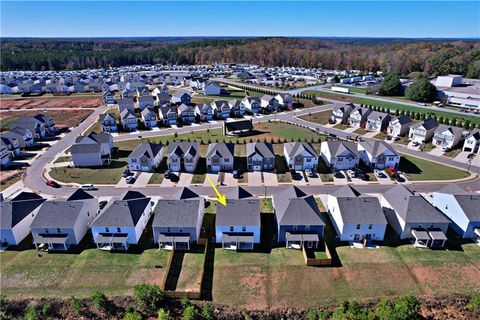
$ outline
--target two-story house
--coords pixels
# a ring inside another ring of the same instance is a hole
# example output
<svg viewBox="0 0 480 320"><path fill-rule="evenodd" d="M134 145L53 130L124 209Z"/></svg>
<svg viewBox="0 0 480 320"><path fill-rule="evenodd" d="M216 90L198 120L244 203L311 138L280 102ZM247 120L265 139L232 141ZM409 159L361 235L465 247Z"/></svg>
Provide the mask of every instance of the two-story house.
<svg viewBox="0 0 480 320"><path fill-rule="evenodd" d="M224 100L215 100L211 102L212 110L213 108L214 116L218 119L227 119L230 115L230 107L228 102Z"/></svg>
<svg viewBox="0 0 480 320"><path fill-rule="evenodd" d="M441 124L435 129L432 141L433 145L451 149L457 146L462 143L468 133L466 130L460 127L457 127Z"/></svg>
<svg viewBox="0 0 480 320"><path fill-rule="evenodd" d="M183 104L182 104L178 107L177 111L178 113L178 117L183 124L191 124L195 122L195 111L194 107L189 105Z"/></svg>
<svg viewBox="0 0 480 320"><path fill-rule="evenodd" d="M278 93L275 97L282 109L292 109L293 107L293 98L291 94L287 93Z"/></svg>
<svg viewBox="0 0 480 320"><path fill-rule="evenodd" d="M185 91L177 90L172 94L171 101L174 104L184 104L188 105L191 104L191 95L189 92Z"/></svg>
<svg viewBox="0 0 480 320"><path fill-rule="evenodd" d="M2 137L4 137L10 139L16 139L18 143L19 147L23 149L31 146L35 143L34 140L32 132L27 128L21 127L12 127L6 132L2 133Z"/></svg>
<svg viewBox="0 0 480 320"><path fill-rule="evenodd" d="M231 171L235 168L233 167L234 161L234 144L230 143L213 143L209 145L207 150L206 157L207 171L210 172Z"/></svg>
<svg viewBox="0 0 480 320"><path fill-rule="evenodd" d="M11 137L6 136L2 133L0 137L0 145L4 146L10 155L12 159L20 155L20 147L18 139L10 136Z"/></svg>
<svg viewBox="0 0 480 320"><path fill-rule="evenodd" d="M141 143L136 147L128 157L128 168L133 171L152 172L158 167L163 158L163 148L162 144L148 143Z"/></svg>
<svg viewBox="0 0 480 320"><path fill-rule="evenodd" d="M204 83L203 88L203 94L208 96L211 95L220 95L221 91L221 86L216 82L212 81L208 81Z"/></svg>
<svg viewBox="0 0 480 320"><path fill-rule="evenodd" d="M120 114L120 122L122 126L125 131L134 131L138 129L138 120L134 112L133 112L128 109L124 109Z"/></svg>
<svg viewBox="0 0 480 320"><path fill-rule="evenodd" d="M311 144L306 142L293 142L289 143L284 143L284 156L286 160L288 166L293 169L299 171L309 169L315 169L318 163L319 156Z"/></svg>
<svg viewBox="0 0 480 320"><path fill-rule="evenodd" d="M333 121L336 123L340 123L345 124L348 120L352 111L355 109L355 105L352 103L348 103L350 104L336 104L333 108L331 119Z"/></svg>
<svg viewBox="0 0 480 320"><path fill-rule="evenodd" d="M146 128L151 129L157 127L157 120L156 113L150 108L146 108L141 111L141 115L143 123L145 127Z"/></svg>
<svg viewBox="0 0 480 320"><path fill-rule="evenodd" d="M200 156L199 151L199 143L195 142L173 142L168 145L167 163L168 167L171 171L178 172L188 172L192 173L194 172Z"/></svg>
<svg viewBox="0 0 480 320"><path fill-rule="evenodd" d="M260 100L261 108L264 110L269 111L267 112L277 111L280 109L280 105L277 99L273 96L266 94L262 96Z"/></svg>
<svg viewBox="0 0 480 320"><path fill-rule="evenodd" d="M359 143L358 148L358 153L362 161L368 166L374 169L385 169L391 167L396 169L400 161L400 155L394 150L392 146L384 141L370 140L364 140Z"/></svg>
<svg viewBox="0 0 480 320"><path fill-rule="evenodd" d="M244 106L245 111L251 114L257 114L261 112L261 105L260 98L257 97L245 96L242 100L241 102Z"/></svg>
<svg viewBox="0 0 480 320"><path fill-rule="evenodd" d="M348 119L348 123L350 126L357 127L365 127L368 115L372 112L372 110L368 108L357 107L351 112L349 117Z"/></svg>
<svg viewBox="0 0 480 320"><path fill-rule="evenodd" d="M105 113L99 115L99 123L103 132L117 132L117 117L115 113Z"/></svg>
<svg viewBox="0 0 480 320"><path fill-rule="evenodd" d="M415 142L426 142L432 139L435 129L439 126L434 118L429 118L421 122L419 122L411 125L409 132L409 139Z"/></svg>
<svg viewBox="0 0 480 320"><path fill-rule="evenodd" d="M118 109L119 113L121 113L125 110L129 110L130 111L133 113L135 112L135 107L134 103L133 98L122 98L118 100Z"/></svg>
<svg viewBox="0 0 480 320"><path fill-rule="evenodd" d="M465 139L462 150L468 152L476 154L480 154L480 129L475 129L470 132L470 133Z"/></svg>
<svg viewBox="0 0 480 320"><path fill-rule="evenodd" d="M406 115L403 116L395 117L391 120L389 125L387 129L387 134L388 134L394 137L398 137L407 135L409 131L412 121L410 117Z"/></svg>
<svg viewBox="0 0 480 320"><path fill-rule="evenodd" d="M272 145L270 143L260 142L255 142L253 143L249 143L246 145L247 165L247 169L250 171L270 171L274 169L275 163L275 156Z"/></svg>
<svg viewBox="0 0 480 320"><path fill-rule="evenodd" d="M116 102L115 98L115 94L111 91L105 91L102 96L103 102L108 106L113 106Z"/></svg>
<svg viewBox="0 0 480 320"><path fill-rule="evenodd" d="M213 119L213 114L214 114L212 106L209 104L205 103L203 104L197 104L195 107L195 114L199 121L212 121Z"/></svg>
<svg viewBox="0 0 480 320"><path fill-rule="evenodd" d="M243 117L245 113L245 108L243 104L242 104L240 100L235 99L228 102L230 109L230 115L233 117Z"/></svg>
<svg viewBox="0 0 480 320"><path fill-rule="evenodd" d="M323 141L321 145L320 151L322 158L332 171L343 170L349 170L354 168L358 166L360 158L357 145L355 142L349 141Z"/></svg>
<svg viewBox="0 0 480 320"><path fill-rule="evenodd" d="M389 114L375 111L372 111L367 117L365 128L365 129L377 132L382 132L386 130L388 126L391 119L391 117Z"/></svg>
<svg viewBox="0 0 480 320"><path fill-rule="evenodd" d="M153 109L154 105L154 100L152 96L150 95L144 95L142 96L138 96L137 99L137 103L138 107L142 112L145 108L149 108ZM148 90L147 91L148 93Z"/></svg>
<svg viewBox="0 0 480 320"><path fill-rule="evenodd" d="M73 163L75 167L89 167L109 165L111 161L111 150L113 147L113 138L111 134L107 133L97 133L93 132L86 136L78 136L71 148L71 154Z"/></svg>
<svg viewBox="0 0 480 320"><path fill-rule="evenodd" d="M158 87L154 89L154 93L156 94L157 100L157 105L160 106L161 106L168 103L170 101L169 90L167 86L165 85L164 85L159 88Z"/></svg>
<svg viewBox="0 0 480 320"><path fill-rule="evenodd" d="M177 123L177 107L166 104L159 108L159 118L161 123L165 126L169 126L176 125Z"/></svg>

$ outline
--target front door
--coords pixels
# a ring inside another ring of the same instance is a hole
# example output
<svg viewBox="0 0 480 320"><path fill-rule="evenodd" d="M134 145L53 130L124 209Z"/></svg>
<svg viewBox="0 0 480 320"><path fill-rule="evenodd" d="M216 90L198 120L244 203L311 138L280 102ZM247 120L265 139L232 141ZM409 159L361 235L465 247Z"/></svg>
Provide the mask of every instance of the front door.
<svg viewBox="0 0 480 320"><path fill-rule="evenodd" d="M366 234L365 237L366 240L371 240L372 235L370 234Z"/></svg>
<svg viewBox="0 0 480 320"><path fill-rule="evenodd" d="M307 248L313 248L313 242L312 241L308 241L307 244Z"/></svg>
<svg viewBox="0 0 480 320"><path fill-rule="evenodd" d="M354 237L354 241L360 241L362 238L363 237L359 234L355 234Z"/></svg>

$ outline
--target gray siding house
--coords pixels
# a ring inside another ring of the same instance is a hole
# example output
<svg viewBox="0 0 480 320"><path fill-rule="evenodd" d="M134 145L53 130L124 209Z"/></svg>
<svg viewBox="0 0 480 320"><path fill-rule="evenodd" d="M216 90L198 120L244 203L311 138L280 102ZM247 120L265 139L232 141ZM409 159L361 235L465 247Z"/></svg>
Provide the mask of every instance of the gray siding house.
<svg viewBox="0 0 480 320"><path fill-rule="evenodd" d="M209 145L207 150L206 157L207 171L209 172L232 171L234 162L234 144L228 143L214 143Z"/></svg>
<svg viewBox="0 0 480 320"><path fill-rule="evenodd" d="M272 145L268 143L262 142L256 142L254 143L248 143L246 147L247 161L247 167L249 171L269 171L274 169L275 163L275 156Z"/></svg>
<svg viewBox="0 0 480 320"><path fill-rule="evenodd" d="M167 164L169 169L175 172L188 172L192 173L194 172L200 156L199 153L199 143L195 142L171 142L168 147Z"/></svg>
<svg viewBox="0 0 480 320"><path fill-rule="evenodd" d="M158 167L163 158L163 144L147 143L142 143L136 147L128 157L128 168L133 171L152 172Z"/></svg>
<svg viewBox="0 0 480 320"><path fill-rule="evenodd" d="M97 133L93 132L86 136L78 136L71 148L71 155L74 166L79 167L88 167L109 165L111 161L111 150L113 147L113 139L110 133Z"/></svg>
<svg viewBox="0 0 480 320"><path fill-rule="evenodd" d="M104 114L100 114L99 117L99 123L103 132L117 132L117 118L116 114L112 113L106 113Z"/></svg>

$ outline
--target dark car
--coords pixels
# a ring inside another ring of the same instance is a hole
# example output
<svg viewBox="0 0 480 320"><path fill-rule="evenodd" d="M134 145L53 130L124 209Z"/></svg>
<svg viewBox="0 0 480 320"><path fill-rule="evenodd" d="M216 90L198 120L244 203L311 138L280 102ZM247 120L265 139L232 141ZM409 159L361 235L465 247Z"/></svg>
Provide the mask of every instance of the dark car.
<svg viewBox="0 0 480 320"><path fill-rule="evenodd" d="M130 175L130 171L128 168L124 170L122 174L122 178L123 176L124 178Z"/></svg>
<svg viewBox="0 0 480 320"><path fill-rule="evenodd" d="M166 179L170 179L170 177L172 174L171 170L169 169L167 169L164 174L164 176Z"/></svg>
<svg viewBox="0 0 480 320"><path fill-rule="evenodd" d="M56 182L52 180L47 180L46 183L46 185L54 188L60 188L61 186Z"/></svg>
<svg viewBox="0 0 480 320"><path fill-rule="evenodd" d="M99 204L99 209L101 210L105 207L108 202L108 201L103 200L105 201L100 201Z"/></svg>

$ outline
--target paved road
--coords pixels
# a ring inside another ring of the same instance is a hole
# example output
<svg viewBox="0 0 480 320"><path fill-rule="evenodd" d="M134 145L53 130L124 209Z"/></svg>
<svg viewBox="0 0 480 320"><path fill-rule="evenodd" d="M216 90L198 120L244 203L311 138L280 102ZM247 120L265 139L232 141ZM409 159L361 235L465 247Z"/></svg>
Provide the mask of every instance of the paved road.
<svg viewBox="0 0 480 320"><path fill-rule="evenodd" d="M65 190L51 188L45 185L45 182L41 175L43 170L47 165L50 162L54 159L56 155L60 153L74 143L76 137L89 127L91 124L97 120L99 114L103 113L107 109L104 107L98 107L95 111L76 127L66 134L65 137L49 148L32 163L31 166L27 167L23 176L23 183L29 188L34 191L46 194L50 194L56 196L64 196L69 193Z"/></svg>
<svg viewBox="0 0 480 320"><path fill-rule="evenodd" d="M346 96L350 97L355 96L362 98L366 98L379 101L402 104L424 109L430 111L434 110L435 111L447 112L463 116L467 115L471 116L480 117L480 114L468 113L461 112L456 110L448 109L432 106L422 106L416 103L407 101L402 101L397 99L385 97L373 96L370 95L366 96L353 93L349 94L344 94L332 91L324 87L330 84L325 84L303 88L299 88L286 90L281 90L273 88L264 88L274 91L283 93L298 94L304 91L308 90L319 91L335 95L342 96ZM218 78L214 80L235 86L241 85L253 89L258 89L258 86L242 83L237 82L230 79ZM321 97L321 101L322 100L333 103L338 103L340 101Z"/></svg>

